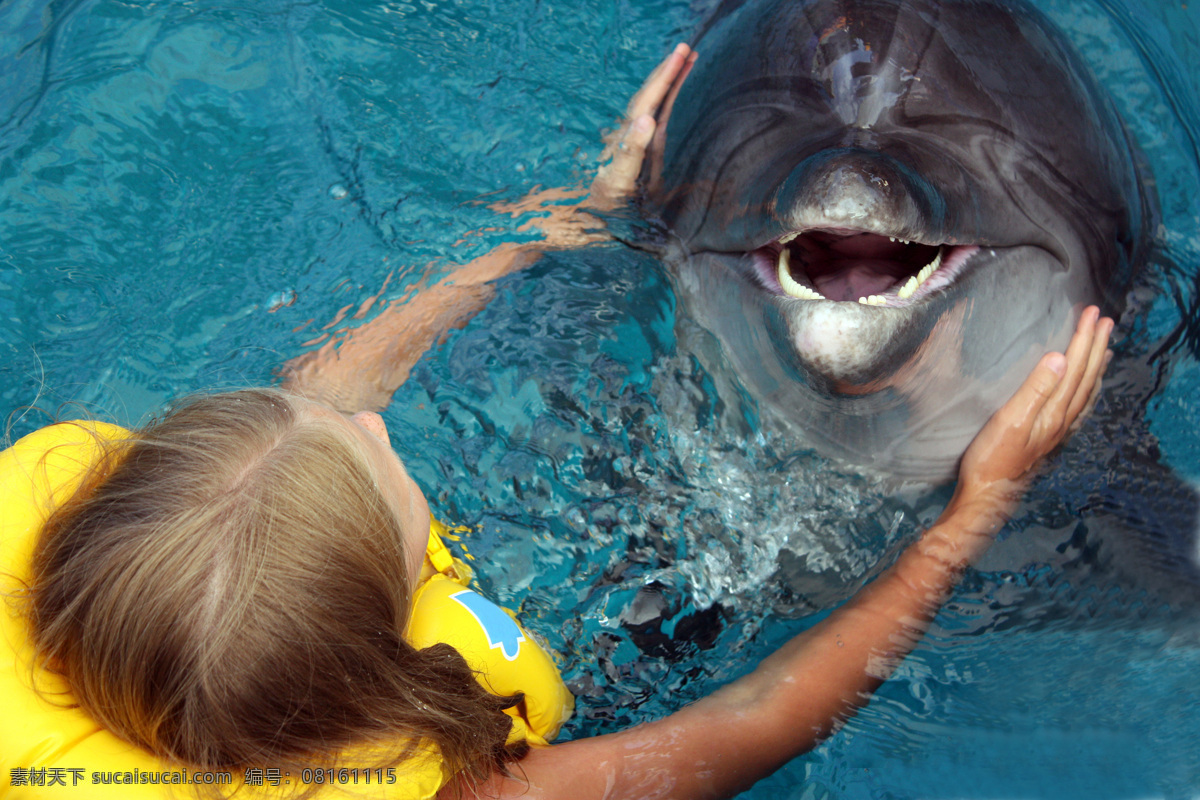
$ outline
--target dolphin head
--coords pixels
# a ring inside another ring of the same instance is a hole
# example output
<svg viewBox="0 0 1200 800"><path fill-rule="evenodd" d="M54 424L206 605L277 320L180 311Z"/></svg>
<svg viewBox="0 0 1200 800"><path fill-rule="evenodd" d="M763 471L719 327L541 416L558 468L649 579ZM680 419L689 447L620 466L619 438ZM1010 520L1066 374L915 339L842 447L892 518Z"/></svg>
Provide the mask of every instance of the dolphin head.
<svg viewBox="0 0 1200 800"><path fill-rule="evenodd" d="M1096 302L1108 313L1118 313L1147 239L1150 214L1130 140L1106 96L1057 31L1034 10L1018 3L956 0L771 0L721 8L694 45L701 57L664 119L645 174L645 207L671 231L666 259L692 316L716 335L747 386L828 452L898 476L937 480L948 478L967 443L1045 351L1064 347L1081 307Z"/></svg>

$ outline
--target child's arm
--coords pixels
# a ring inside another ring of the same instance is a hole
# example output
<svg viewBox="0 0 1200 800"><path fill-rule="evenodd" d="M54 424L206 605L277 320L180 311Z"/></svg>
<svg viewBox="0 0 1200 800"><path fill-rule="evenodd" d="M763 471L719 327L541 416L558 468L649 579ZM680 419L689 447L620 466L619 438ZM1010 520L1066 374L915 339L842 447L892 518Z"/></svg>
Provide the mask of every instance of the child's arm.
<svg viewBox="0 0 1200 800"><path fill-rule="evenodd" d="M545 212L522 229L539 228L542 241L505 244L462 266L443 279L395 301L366 324L335 337L320 348L287 362L281 369L283 387L346 412L384 409L417 360L449 331L463 326L490 301L494 292L491 281L530 265L548 250L582 246L607 239L603 221L587 212L612 210L624 203L634 192L646 148L655 133L654 113L674 96L696 56L682 43L657 67L630 102L622 125L610 138L601 160L608 159L587 191L547 190L534 193L515 204L493 206L497 210L514 214ZM587 196L578 204L562 204L562 200Z"/></svg>
<svg viewBox="0 0 1200 800"><path fill-rule="evenodd" d="M1106 348L1113 321L1099 319L1095 307L1086 310L1065 355L1047 354L1018 391L985 426L963 457L956 493L942 516L883 574L819 624L790 641L747 676L668 717L623 732L534 750L519 763L515 779L496 776L478 792L480 797L545 798L722 798L734 795L820 742L868 701L871 694L916 645L968 564L985 551L1018 501L1034 469L1067 435L1092 400L1107 359ZM442 796L453 796L452 786Z"/></svg>

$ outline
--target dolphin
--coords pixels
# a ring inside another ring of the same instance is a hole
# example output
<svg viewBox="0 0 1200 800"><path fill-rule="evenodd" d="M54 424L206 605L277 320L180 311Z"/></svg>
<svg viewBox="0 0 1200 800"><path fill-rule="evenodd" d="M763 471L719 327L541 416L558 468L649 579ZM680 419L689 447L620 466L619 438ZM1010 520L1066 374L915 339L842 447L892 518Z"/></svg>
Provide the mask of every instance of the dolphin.
<svg viewBox="0 0 1200 800"><path fill-rule="evenodd" d="M1109 98L1062 35L1037 10L1018 0L754 0L722 3L693 43L701 57L676 98L663 109L643 177L643 209L666 230L661 253L690 317L715 336L741 380L762 405L796 426L816 449L889 477L934 482L949 480L966 445L1047 350L1064 348L1082 307L1096 303L1109 315L1120 314L1135 274L1146 258L1157 213L1137 151Z"/></svg>

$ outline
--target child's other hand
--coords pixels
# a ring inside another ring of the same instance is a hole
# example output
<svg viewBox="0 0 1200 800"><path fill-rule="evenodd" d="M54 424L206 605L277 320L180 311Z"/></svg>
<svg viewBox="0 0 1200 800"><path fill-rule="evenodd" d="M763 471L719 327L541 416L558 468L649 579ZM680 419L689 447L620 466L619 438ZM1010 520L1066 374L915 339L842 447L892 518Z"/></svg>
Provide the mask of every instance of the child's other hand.
<svg viewBox="0 0 1200 800"><path fill-rule="evenodd" d="M1107 345L1113 326L1111 318L1099 319L1099 310L1095 306L1085 308L1065 355L1054 353L1046 354L1011 399L997 411L976 437L963 456L955 498L959 503L978 499L1009 499L1015 502L1035 467L1071 433L1094 402L1109 356Z"/></svg>
<svg viewBox="0 0 1200 800"><path fill-rule="evenodd" d="M662 110L664 119L697 56L686 44L681 43L657 66L628 104L625 116L619 128L605 139L605 148L600 157L602 164L590 188L587 205L598 210L610 210L627 201L636 189L647 147L654 137L656 127L655 116Z"/></svg>

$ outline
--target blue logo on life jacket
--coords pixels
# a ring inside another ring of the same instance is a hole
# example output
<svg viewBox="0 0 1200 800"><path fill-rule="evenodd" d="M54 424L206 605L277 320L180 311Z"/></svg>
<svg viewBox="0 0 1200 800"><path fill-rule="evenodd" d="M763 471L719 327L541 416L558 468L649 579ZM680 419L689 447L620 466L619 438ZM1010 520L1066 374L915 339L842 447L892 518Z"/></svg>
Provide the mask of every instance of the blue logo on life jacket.
<svg viewBox="0 0 1200 800"><path fill-rule="evenodd" d="M463 590L448 596L456 601L473 616L487 637L489 649L500 648L506 661L513 661L519 656L520 644L526 640L522 630L510 616L492 602L470 590Z"/></svg>

